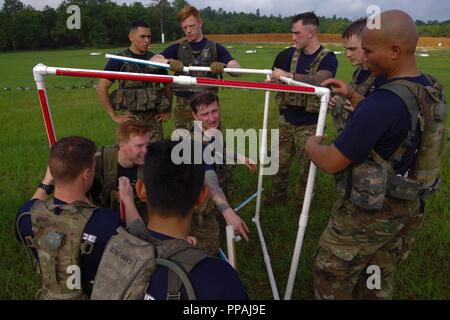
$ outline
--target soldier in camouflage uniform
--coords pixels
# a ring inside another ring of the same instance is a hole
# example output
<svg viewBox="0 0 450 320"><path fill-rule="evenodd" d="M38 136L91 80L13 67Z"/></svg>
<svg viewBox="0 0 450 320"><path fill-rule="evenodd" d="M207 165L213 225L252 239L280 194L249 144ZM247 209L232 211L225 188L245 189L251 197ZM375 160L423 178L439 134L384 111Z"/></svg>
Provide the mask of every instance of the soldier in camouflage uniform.
<svg viewBox="0 0 450 320"><path fill-rule="evenodd" d="M172 89L171 84L163 84L154 82L123 80L119 80L119 88L114 91L109 95L108 91L115 79L100 79L97 86L97 93L102 104L108 114L115 122L119 124L129 119L134 119L142 121L146 123L151 133L151 141L157 141L163 138L163 129L162 122L166 121L170 118L172 98ZM125 57L148 60L155 55L148 50L151 39L151 32L149 26L145 23L137 21L131 24L129 35L131 46L118 54ZM139 73L154 74L167 74L167 72L160 68L118 60L110 59L105 67L106 71L115 71Z"/></svg>
<svg viewBox="0 0 450 320"><path fill-rule="evenodd" d="M343 43L347 57L350 61L352 65L357 67L353 74L353 79L350 85L358 94L365 97L374 91L375 87L380 85L381 79L376 79L367 68L365 65L364 51L361 46L361 40L362 34L367 24L367 18L361 18L349 25L342 35ZM330 101L329 105L331 109L335 127L339 131L343 129L349 121L354 108L348 99L346 100L339 96L334 96Z"/></svg>
<svg viewBox="0 0 450 320"><path fill-rule="evenodd" d="M280 112L279 123L279 171L272 179L272 195L265 200L265 205L272 205L286 202L290 163L293 156L300 162L300 171L297 183L295 199L299 199L303 199L306 185L306 181L309 168L309 159L304 151L304 145L307 138L315 133L320 105L320 99L311 95L287 93L277 93L276 100ZM307 12L295 16L292 21L292 39L295 45L294 47L287 49L289 54L285 54L286 60L282 63L276 59L277 65L283 67L274 69L271 80L278 81L281 76L316 85L320 84L323 80L333 77L336 72L338 63L334 54L321 46L317 34L318 20L315 14L311 12ZM296 213L301 209L302 201L300 200L296 203Z"/></svg>
<svg viewBox="0 0 450 320"><path fill-rule="evenodd" d="M142 179L143 175L143 166L148 143L151 141L151 133L146 123L141 121L131 119L119 124L116 131L117 145L103 147L97 151L95 156L96 162L96 172L94 182L89 193L94 203L103 207L109 207L113 209L117 212L120 212L120 200L118 190L118 178L123 176L129 178L134 189L138 179ZM147 216L147 209L145 204L136 196L136 206L145 223Z"/></svg>
<svg viewBox="0 0 450 320"><path fill-rule="evenodd" d="M218 78L224 71L224 67L233 68L240 68L239 63L233 59L231 55L225 47L204 37L202 29L203 23L199 12L195 7L188 5L183 8L178 14L178 20L187 38L180 43L173 44L159 54L152 57L152 61L170 64L170 68L177 75L186 75L196 77ZM193 86L188 87L174 84L174 92L176 96L175 121L175 128L184 128L188 130L192 129L193 121L192 114L189 103L189 99L195 92L206 89L205 87ZM195 71L187 73L183 72L183 66L197 66L210 67L211 72L207 72ZM210 87L209 89L217 92L218 88ZM229 74L232 76L238 76L238 74Z"/></svg>
<svg viewBox="0 0 450 320"><path fill-rule="evenodd" d="M219 225L215 215L224 217L226 224L233 225L236 234L242 235L244 239L248 241L248 235L249 229L243 220L237 215L228 202L227 196L224 191L228 189L227 184L232 184L232 174L229 164L223 164L214 163L210 165L205 164L206 168L205 177L205 183L209 191L208 198L205 202L194 209L193 219L191 229L191 235L196 237L199 243L199 247L206 249L210 254L217 254L220 247L219 237L220 233ZM213 131L216 128L220 133L220 108L217 94L212 91L206 90L194 94L191 99L191 105L193 117L196 121L196 125L191 133L194 139L197 139L195 130L200 130L203 148L212 142L213 137L206 135L207 130ZM255 171L256 167L249 159L242 157L242 160L250 170ZM227 157L235 158L234 153L230 152L225 152L224 163ZM201 129L197 126L201 125Z"/></svg>
<svg viewBox="0 0 450 320"><path fill-rule="evenodd" d="M448 109L442 87L437 80L420 72L417 67L415 57L418 35L414 21L406 12L393 10L380 13L381 29L364 30L362 40L369 70L376 76L386 76L386 83L365 98L344 82L332 79L324 82L322 86L332 86L334 93L348 99L357 107L350 121L332 145L321 145L322 137L309 137L306 143L306 151L314 163L325 172L337 174L339 198L334 207L328 224L319 241L319 247L314 256L313 267L315 296L319 299L391 299L394 291L394 273L399 263L407 257L414 242L415 232L422 226L425 210L425 198L438 188L441 158L445 150L445 126Z"/></svg>

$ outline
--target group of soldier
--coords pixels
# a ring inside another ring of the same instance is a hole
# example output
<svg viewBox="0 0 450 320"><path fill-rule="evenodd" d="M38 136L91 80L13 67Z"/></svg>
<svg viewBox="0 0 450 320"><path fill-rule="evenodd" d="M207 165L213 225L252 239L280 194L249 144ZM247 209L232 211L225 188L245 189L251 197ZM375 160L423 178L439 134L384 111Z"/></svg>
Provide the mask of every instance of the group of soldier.
<svg viewBox="0 0 450 320"><path fill-rule="evenodd" d="M200 141L191 140L203 149L214 140L207 133L208 129L221 129L221 111L217 90L121 79L116 90L109 92L114 79L101 79L97 86L97 94L106 112L117 125L117 145L97 149L91 140L80 137L63 137L51 147L46 174L32 198L19 209L16 220L17 238L25 244L40 271L42 282L41 297L48 299L193 299L248 299L247 294L237 274L230 265L217 257L220 249L220 223L232 225L236 233L249 240L249 228L228 203L233 197L232 166L217 164L174 164L170 156L177 143L164 139L162 124L170 118L173 93L176 98L175 129L184 128L192 135L199 120L203 134ZM279 53L274 61L271 81L278 82L282 76L314 85L330 87L334 95L329 104L339 136L331 145L321 144L323 138L315 135L320 102L316 96L280 92L275 96L279 111L278 127L280 131L279 172L272 179L272 192L263 203L268 207L288 201L289 166L293 155L301 164L295 194L295 212L300 214L310 160L324 172L335 174L339 196L313 259L314 290L316 299L392 298L395 267L408 253L424 217L426 197L436 189L441 156L445 144L443 138L447 109L440 85L434 78L424 75L416 68L415 53L418 37L414 22L408 14L395 10L380 13L381 28L368 30L366 18L353 22L342 35L347 57L356 68L351 84L334 79L338 65L336 56L321 45L318 36L319 20L313 12L298 14L291 20L293 46ZM118 54L127 57L166 63L175 74L218 78L226 67L239 68L239 64L223 46L203 36L201 16L195 7L187 6L180 11L178 18L187 39L169 47L159 54L150 53L151 28L143 22L132 23L129 34L130 47ZM104 70L158 74L168 74L164 69L118 60L109 60ZM373 290L366 286L367 267L376 264L381 270L381 286ZM81 273L80 286L67 286L73 273L67 271L70 266L79 266ZM242 157L247 167L254 172L255 163L227 149L225 157ZM209 66L210 72L183 72L185 66Z"/></svg>

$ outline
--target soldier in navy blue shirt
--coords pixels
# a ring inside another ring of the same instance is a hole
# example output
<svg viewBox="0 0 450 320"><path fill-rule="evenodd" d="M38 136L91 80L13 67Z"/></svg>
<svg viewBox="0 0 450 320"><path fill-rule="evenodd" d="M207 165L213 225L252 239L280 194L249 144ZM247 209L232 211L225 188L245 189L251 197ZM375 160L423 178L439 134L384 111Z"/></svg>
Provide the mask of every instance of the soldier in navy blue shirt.
<svg viewBox="0 0 450 320"><path fill-rule="evenodd" d="M353 89L361 95L365 97L370 94L385 81L384 77L374 77L365 64L364 52L361 45L362 38L362 34L367 24L367 18L362 18L355 21L349 25L342 35L346 58L350 61L352 65L357 67L353 74L351 85ZM336 96L335 96L330 99L329 105L332 110L332 113L335 126L338 131L343 129L348 122L354 109L349 100Z"/></svg>
<svg viewBox="0 0 450 320"><path fill-rule="evenodd" d="M300 163L300 170L295 193L297 199L303 199L306 185L306 181L309 167L309 160L304 150L304 144L307 137L315 133L320 103L320 99L314 96L302 94L284 93L279 92L275 98L280 112L278 123L280 136L279 149L279 172L272 177L272 194L263 202L269 206L287 202L287 192L290 164L294 156ZM324 80L335 76L338 64L335 54L327 50L322 46L318 38L318 28L319 22L317 16L312 12L307 12L295 16L292 21L292 38L294 46L283 51L278 55L274 63L275 68L272 74L272 81L278 81L282 76L315 85L319 85ZM302 205L302 201L297 201L295 211L299 213ZM283 56L285 61L280 61Z"/></svg>
<svg viewBox="0 0 450 320"><path fill-rule="evenodd" d="M225 67L232 68L240 68L239 64L223 46L208 39L204 36L202 30L203 22L201 18L200 13L195 7L188 5L183 8L178 14L178 20L185 34L186 39L167 48L161 53L152 57L152 61L170 64L170 69L177 74L187 75L195 77L201 77L216 78L223 73ZM175 123L175 128L183 128L190 130L193 124L193 119L189 104L189 98L196 92L206 87L190 86L191 87L174 85L174 92L176 96ZM210 67L211 72L200 72L196 71L187 73L182 72L184 66L197 66ZM233 73L232 76L238 76L239 74ZM216 88L211 88L217 92Z"/></svg>
<svg viewBox="0 0 450 320"><path fill-rule="evenodd" d="M342 177L345 185L343 192L335 205L329 222L319 241L319 248L315 254L313 267L315 295L320 299L391 299L394 288L394 272L402 258L406 258L414 241L414 234L424 221L419 199L405 200L390 194L386 195L382 204L382 209L368 208L354 197L364 194L361 201L366 201L372 197L372 193L383 180L383 172L370 170L374 165L390 159L397 149L405 140L411 129L411 117L406 104L400 96L381 87L365 98L357 93L344 82L332 79L324 82L322 86L332 86L332 92L350 100L357 107L349 123L337 138L332 145L320 145L322 137L309 137L306 143L306 150L312 161L322 170L328 173L338 173L338 187ZM425 86L431 83L417 68L415 54L418 38L415 23L409 15L401 11L393 10L382 13L374 19L380 18L381 28L370 30L366 28L363 33L362 42L368 69L377 77L386 77L387 83L400 79ZM396 160L393 167L396 177L406 177L416 159L422 131L418 128L400 159ZM367 289L366 280L369 266L376 266L380 268L380 286L371 290ZM356 188L355 184L361 185L360 180L365 183L365 188L372 188L365 193ZM365 165L366 171L355 171ZM350 197L347 190L351 190Z"/></svg>
<svg viewBox="0 0 450 320"><path fill-rule="evenodd" d="M162 84L153 82L122 80L119 81L119 89L110 94L108 92L115 80L113 79L100 79L97 86L96 91L102 105L107 113L113 121L119 124L130 118L140 120L146 122L151 132L152 141L156 141L163 138L163 130L162 123L169 120L171 112L172 92L172 88L171 84ZM117 54L125 57L149 61L155 54L149 50L151 39L151 31L149 25L140 21L136 21L131 24L129 33L130 47ZM122 60L110 59L104 67L105 71L128 72L154 74L167 74L166 70L156 67L128 62Z"/></svg>
<svg viewBox="0 0 450 320"><path fill-rule="evenodd" d="M136 189L139 196L142 200L147 202L148 212L148 232L155 238L162 241L174 239L183 239L187 241L191 227L191 223L194 206L202 203L206 198L209 190L204 186L205 170L203 164L190 164L182 163L177 165L173 163L172 151L178 142L163 140L159 142L150 144L145 162L144 181L139 180ZM206 257L193 267L188 274L198 300L234 300L249 299L236 272L228 262L212 257ZM168 267L158 265L150 280L150 284L145 299L166 299L168 284ZM127 221L130 225L139 217L134 205L132 189L127 178L122 177L119 182L120 194L127 210ZM182 299L187 299L186 291L183 285L180 291Z"/></svg>
<svg viewBox="0 0 450 320"><path fill-rule="evenodd" d="M81 211L76 214L85 214L84 208L92 209L92 213L80 235L82 248L76 249L81 253L78 266L81 272L81 287L84 293L89 297L92 289L92 284L105 247L112 235L116 234L116 229L123 224L117 212L110 209L100 208L90 205L89 201L85 195L90 188L95 174L95 163L94 156L96 149L94 143L86 138L78 137L68 137L58 140L50 149L49 164L44 178L30 200L23 204L18 211L16 218L16 238L27 246L34 243L31 247L31 252L36 259L41 271L48 271L40 259L45 256L40 253L40 247L36 245L39 240L36 233L40 227L38 219L44 219L36 217L36 203L45 201L49 206L54 205L61 206L48 213L52 215L59 216L64 209L64 205L72 205ZM67 289L64 281L70 274L65 277L58 273L58 275L53 274L59 280L62 291L69 295L71 291ZM41 273L44 283L49 283L48 277L52 278L52 274ZM59 273L62 262L57 259L54 266ZM46 231L59 230L58 221L52 228ZM44 285L44 297L49 298L46 294L47 289ZM62 260L68 257L63 255L57 257ZM54 199L48 200L51 193ZM50 289L50 298L52 293Z"/></svg>

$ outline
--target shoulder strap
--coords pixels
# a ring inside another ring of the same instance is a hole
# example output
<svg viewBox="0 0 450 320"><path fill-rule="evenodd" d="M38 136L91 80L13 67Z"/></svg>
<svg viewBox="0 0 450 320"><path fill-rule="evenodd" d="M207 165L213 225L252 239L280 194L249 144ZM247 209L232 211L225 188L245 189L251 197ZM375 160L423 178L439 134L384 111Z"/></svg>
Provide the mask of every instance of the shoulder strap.
<svg viewBox="0 0 450 320"><path fill-rule="evenodd" d="M297 68L299 59L302 51L302 49L298 48L294 51L293 56L291 62L290 68L290 72L293 73L295 73Z"/></svg>
<svg viewBox="0 0 450 320"><path fill-rule="evenodd" d="M313 74L317 73L319 66L322 61L330 52L329 50L323 47L319 53L311 64L309 69L310 69L311 74Z"/></svg>
<svg viewBox="0 0 450 320"><path fill-rule="evenodd" d="M102 157L103 179L104 183L110 184L117 181L118 175L118 145L107 147L102 148Z"/></svg>
<svg viewBox="0 0 450 320"><path fill-rule="evenodd" d="M420 106L415 93L420 85L404 80L395 80L382 86L379 90L387 90L392 92L401 98L407 107L411 118L411 127L407 134L406 138L403 141L390 157L389 162L383 159L374 151L372 152L374 161L386 168L389 168L388 172L390 173L394 172L393 165L394 162L400 162L407 149L412 146L412 143L415 135L420 113Z"/></svg>
<svg viewBox="0 0 450 320"><path fill-rule="evenodd" d="M353 73L352 78L352 82L351 80L350 84L352 87L356 82L356 81L358 78L362 70L361 66L359 66Z"/></svg>
<svg viewBox="0 0 450 320"><path fill-rule="evenodd" d="M172 300L181 299L180 292L181 285L184 285L189 298L190 299L195 299L195 293L188 276L187 276L193 267L209 256L204 251L193 247L185 241L180 239L174 239L167 241L162 241L160 245L157 246L157 257L163 259L171 261L173 263L166 263L162 260L160 260L161 264L166 266L169 268L168 279L168 290L167 299ZM179 268L173 266L175 265Z"/></svg>
<svg viewBox="0 0 450 320"><path fill-rule="evenodd" d="M28 258L33 270L36 271L37 263L36 259L33 258L33 254L31 250L34 246L31 239L24 239L21 232L20 231L20 223L22 219L26 216L30 216L30 220L31 218L31 213L29 211L21 213L18 217L17 217L15 226L16 230L16 232L24 248ZM40 201L42 200L38 200L36 201Z"/></svg>
<svg viewBox="0 0 450 320"><path fill-rule="evenodd" d="M217 47L215 42L211 40L208 39L205 45L204 50L207 49L211 49L211 52L212 50L214 60L217 60L218 58L217 51Z"/></svg>

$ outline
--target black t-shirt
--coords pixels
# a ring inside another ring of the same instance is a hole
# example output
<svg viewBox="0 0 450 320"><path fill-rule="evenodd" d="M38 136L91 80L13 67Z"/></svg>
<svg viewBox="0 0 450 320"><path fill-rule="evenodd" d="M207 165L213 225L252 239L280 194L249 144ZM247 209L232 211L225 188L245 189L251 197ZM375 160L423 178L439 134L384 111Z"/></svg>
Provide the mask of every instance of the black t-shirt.
<svg viewBox="0 0 450 320"><path fill-rule="evenodd" d="M135 187L137 180L137 176L138 166L134 166L130 168L128 168L122 167L119 163L118 166L118 177L122 177L122 176L126 177L130 180L130 184L134 187ZM118 180L116 183L116 188L118 185Z"/></svg>

